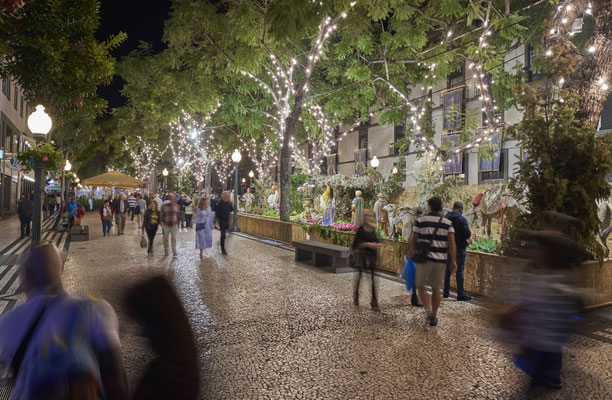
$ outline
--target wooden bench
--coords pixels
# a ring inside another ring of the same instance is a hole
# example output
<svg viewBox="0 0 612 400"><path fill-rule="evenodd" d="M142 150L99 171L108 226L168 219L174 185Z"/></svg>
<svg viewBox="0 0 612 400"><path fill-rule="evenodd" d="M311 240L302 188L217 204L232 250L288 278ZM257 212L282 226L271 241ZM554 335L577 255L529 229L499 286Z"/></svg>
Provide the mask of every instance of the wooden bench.
<svg viewBox="0 0 612 400"><path fill-rule="evenodd" d="M348 258L351 250L347 247L313 241L299 241L293 243L295 250L295 260L311 262L315 267L328 267L327 269L335 273L348 272L352 271L348 264Z"/></svg>

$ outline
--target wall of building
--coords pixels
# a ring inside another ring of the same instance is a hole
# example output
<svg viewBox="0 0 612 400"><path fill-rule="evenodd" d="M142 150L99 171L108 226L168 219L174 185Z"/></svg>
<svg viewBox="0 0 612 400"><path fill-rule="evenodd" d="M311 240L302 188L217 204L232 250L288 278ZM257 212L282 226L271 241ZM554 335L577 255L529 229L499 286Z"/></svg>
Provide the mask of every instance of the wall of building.
<svg viewBox="0 0 612 400"><path fill-rule="evenodd" d="M30 109L18 85L10 79L2 79L0 91L0 151L4 154L0 162L0 207L10 211L16 211L16 203L22 192L29 194L33 191L33 173L25 174L17 170L10 170L10 159L16 157L18 152L35 143L33 138L27 127L27 117L30 113Z"/></svg>

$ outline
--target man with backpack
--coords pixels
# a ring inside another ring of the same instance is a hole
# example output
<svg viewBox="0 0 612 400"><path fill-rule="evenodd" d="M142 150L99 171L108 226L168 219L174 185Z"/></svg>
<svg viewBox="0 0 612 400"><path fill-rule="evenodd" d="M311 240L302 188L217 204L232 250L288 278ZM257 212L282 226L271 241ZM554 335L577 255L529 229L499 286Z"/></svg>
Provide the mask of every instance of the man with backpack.
<svg viewBox="0 0 612 400"><path fill-rule="evenodd" d="M63 263L57 248L51 243L33 248L20 259L22 284L27 296L27 301L4 315L0 319L0 359L13 369L14 385L11 399L65 399L69 398L90 399L96 398L117 399L128 399L127 380L121 358L117 316L108 302L71 296L64 291L61 279Z"/></svg>
<svg viewBox="0 0 612 400"><path fill-rule="evenodd" d="M442 200L437 197L433 197L428 200L429 213L419 218L415 221L410 242L410 257L416 263L415 280L418 296L424 306L429 324L435 327L438 323L437 312L441 303L441 295L440 290L443 288L447 261L450 257L450 268L452 273L457 270L455 240L454 229L450 221L441 215L442 207ZM428 294L426 290L427 285L431 288L432 294Z"/></svg>
<svg viewBox="0 0 612 400"><path fill-rule="evenodd" d="M451 221L455 232L456 254L457 270L456 274L457 296L457 301L468 301L472 298L464 293L464 273L467 254L468 240L471 236L471 231L467 219L462 214L464 205L460 202L455 202L453 206L453 211L446 214L445 218ZM443 295L444 298L448 298L450 294L450 280L451 276L450 263L447 263L446 272Z"/></svg>

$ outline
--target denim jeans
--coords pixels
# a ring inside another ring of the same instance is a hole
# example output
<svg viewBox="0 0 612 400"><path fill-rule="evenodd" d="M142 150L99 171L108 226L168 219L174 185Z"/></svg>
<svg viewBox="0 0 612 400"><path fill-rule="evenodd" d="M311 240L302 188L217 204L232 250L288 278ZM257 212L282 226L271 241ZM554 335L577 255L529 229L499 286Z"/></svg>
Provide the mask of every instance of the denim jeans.
<svg viewBox="0 0 612 400"><path fill-rule="evenodd" d="M457 294L459 298L465 294L464 289L464 273L467 253L467 249L457 247L457 260L456 258L457 265L456 279L457 287ZM447 263L444 287L444 295L448 295L450 291L450 280L451 276L450 267L450 257Z"/></svg>
<svg viewBox="0 0 612 400"><path fill-rule="evenodd" d="M103 235L106 236L107 234L110 235L111 225L112 227L112 221L103 221L102 223L103 231Z"/></svg>

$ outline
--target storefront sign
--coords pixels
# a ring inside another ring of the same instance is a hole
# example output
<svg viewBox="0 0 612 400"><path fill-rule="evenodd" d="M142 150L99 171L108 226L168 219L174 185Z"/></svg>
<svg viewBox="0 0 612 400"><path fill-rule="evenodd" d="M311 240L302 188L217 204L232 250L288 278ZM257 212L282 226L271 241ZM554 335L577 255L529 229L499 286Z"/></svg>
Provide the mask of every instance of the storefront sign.
<svg viewBox="0 0 612 400"><path fill-rule="evenodd" d="M361 150L356 150L354 154L355 162L355 176L360 176L364 175L364 172L367 165L367 149L359 149Z"/></svg>
<svg viewBox="0 0 612 400"><path fill-rule="evenodd" d="M461 174L462 170L462 166L463 152L451 154L445 163L444 170L444 174ZM442 142L443 148L450 148L459 143L460 135L446 135L442 137Z"/></svg>
<svg viewBox="0 0 612 400"><path fill-rule="evenodd" d="M443 97L443 131L453 131L461 129L461 115L463 107L462 100L463 102L463 88L444 93Z"/></svg>

